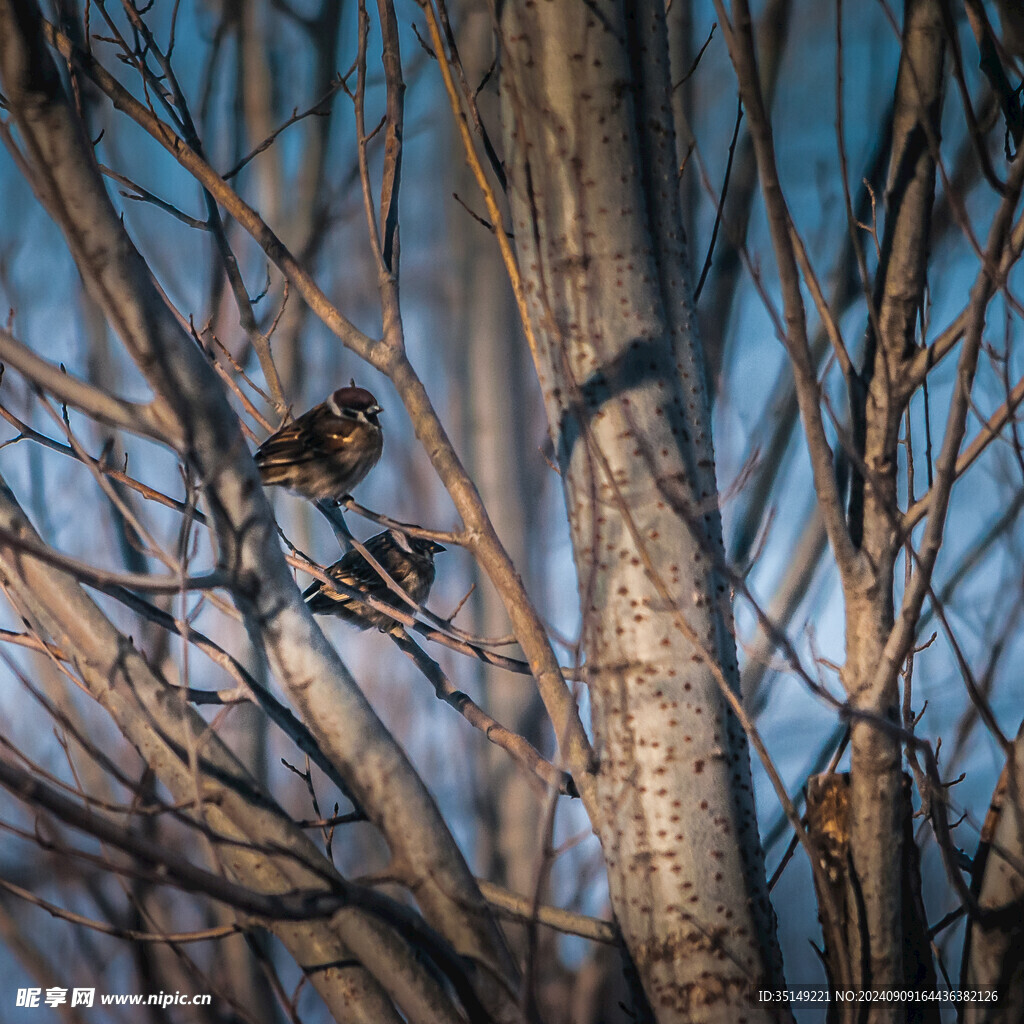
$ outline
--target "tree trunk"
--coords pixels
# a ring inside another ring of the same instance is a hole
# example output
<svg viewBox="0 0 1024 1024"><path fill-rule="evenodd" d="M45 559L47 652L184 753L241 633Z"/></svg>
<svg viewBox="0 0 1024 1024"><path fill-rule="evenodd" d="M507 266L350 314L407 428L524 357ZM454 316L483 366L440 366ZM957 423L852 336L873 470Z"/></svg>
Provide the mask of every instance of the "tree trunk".
<svg viewBox="0 0 1024 1024"><path fill-rule="evenodd" d="M864 903L864 925L868 941L866 964L852 964L854 974L872 989L899 988L910 983L903 970L906 935L902 918L901 865L917 852L902 849L907 800L902 781L900 738L876 725L877 720L897 721L898 680L895 672L879 674L878 667L894 622L894 573L901 542L896 526L898 513L897 479L900 424L910 397L903 387L907 364L916 351L916 331L924 301L929 231L935 192L935 153L940 133L945 38L939 0L909 0L905 5L902 52L896 86L892 148L886 192L886 223L874 293L875 314L869 327L864 364L852 404L854 435L866 473L855 470L850 503L850 532L861 552L860 571L845 585L847 650L843 679L852 707L874 718L853 721L851 744L851 852ZM896 1003L872 1003L868 1020L905 1020L906 1008Z"/></svg>
<svg viewBox="0 0 1024 1024"><path fill-rule="evenodd" d="M514 4L500 6L502 103L513 230L537 342L534 355L562 473L579 581L598 773L593 817L607 861L612 905L657 1020L735 1021L742 1006L745 1021L771 1018L750 994L782 978L754 811L747 740L729 710L721 686L739 691L727 587L715 569L722 554L709 410L694 322L678 191L664 9L661 3Z"/></svg>
<svg viewBox="0 0 1024 1024"><path fill-rule="evenodd" d="M1019 908L1024 895L1024 774L1024 732L1021 728L1002 773L985 820L974 862L972 889L981 907L989 911L1009 907L1012 913L990 922L973 921L969 923L964 945L960 984L962 989L998 991L998 1001L967 1003L964 1007L964 1024L1009 1024L1020 1019L1024 995L1024 919Z"/></svg>
<svg viewBox="0 0 1024 1024"><path fill-rule="evenodd" d="M851 781L849 773L838 774L830 772L811 777L807 789L807 829L818 850L820 871L814 873L824 944L823 958L831 987L871 988L869 976L870 952L864 913L863 884L856 871L851 851ZM922 896L919 852L913 837L913 818L910 797L911 777L903 774L904 804L902 858L899 884L902 895L902 921L904 930L903 971L907 987L933 992L937 983ZM906 1020L918 1024L939 1024L939 1006L935 1001L905 1003ZM828 1004L828 1024L857 1020L865 1005L835 1001ZM832 907L839 913L833 918Z"/></svg>

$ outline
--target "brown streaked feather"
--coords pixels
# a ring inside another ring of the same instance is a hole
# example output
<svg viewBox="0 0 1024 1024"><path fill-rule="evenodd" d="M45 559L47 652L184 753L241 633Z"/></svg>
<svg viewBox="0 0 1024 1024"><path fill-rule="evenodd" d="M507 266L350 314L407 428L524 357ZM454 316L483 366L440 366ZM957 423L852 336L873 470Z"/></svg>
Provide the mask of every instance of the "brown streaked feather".
<svg viewBox="0 0 1024 1024"><path fill-rule="evenodd" d="M362 424L352 421L338 419L323 407L318 406L267 438L257 450L255 456L258 465L269 467L283 462L292 463L303 462L330 455L356 440L366 430Z"/></svg>
<svg viewBox="0 0 1024 1024"><path fill-rule="evenodd" d="M386 531L368 540L365 546L369 552L417 604L422 603L429 594L435 575L433 556L435 550L445 550L438 545L416 540L411 543L412 551L406 551L396 542L391 531ZM313 614L332 614L363 630L372 626L385 630L394 625L395 620L385 612L375 609L353 597L336 591L318 581L306 590L303 596ZM326 570L329 576L348 586L400 607L402 603L397 596L390 592L385 582L359 551L352 550Z"/></svg>
<svg viewBox="0 0 1024 1024"><path fill-rule="evenodd" d="M372 423L335 415L328 403L321 403L267 438L254 454L264 484L283 486L313 500L338 500L364 479L380 458L383 446L383 435L374 415Z"/></svg>

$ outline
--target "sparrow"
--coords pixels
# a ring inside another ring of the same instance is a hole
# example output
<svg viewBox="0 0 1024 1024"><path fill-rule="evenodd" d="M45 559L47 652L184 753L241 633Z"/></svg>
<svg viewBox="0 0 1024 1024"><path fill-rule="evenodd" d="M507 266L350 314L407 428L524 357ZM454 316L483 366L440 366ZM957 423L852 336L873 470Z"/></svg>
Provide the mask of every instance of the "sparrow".
<svg viewBox="0 0 1024 1024"><path fill-rule="evenodd" d="M426 539L411 537L396 529L389 529L364 542L366 549L413 601L421 605L428 596L435 577L434 555L446 550L442 545ZM319 580L304 592L303 598L312 613L335 615L362 630L374 626L385 633L396 626L396 620L386 613L361 602L356 598L334 591ZM326 570L327 575L352 588L400 607L403 602L388 589L387 584L361 553L353 549Z"/></svg>
<svg viewBox="0 0 1024 1024"><path fill-rule="evenodd" d="M281 485L297 494L313 501L326 500L341 501L362 481L382 456L383 436L378 419L381 408L370 391L355 386L337 389L325 400L267 438L254 454L264 485Z"/></svg>

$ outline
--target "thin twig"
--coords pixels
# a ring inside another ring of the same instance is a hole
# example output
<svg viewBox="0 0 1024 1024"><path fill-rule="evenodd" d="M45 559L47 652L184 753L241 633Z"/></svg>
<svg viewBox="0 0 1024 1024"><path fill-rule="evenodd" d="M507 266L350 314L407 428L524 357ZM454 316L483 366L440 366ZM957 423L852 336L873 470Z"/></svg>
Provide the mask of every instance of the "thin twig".
<svg viewBox="0 0 1024 1024"><path fill-rule="evenodd" d="M310 107L301 113L295 108L291 116L272 132L266 138L222 176L224 180L228 181L235 176L252 160L258 155L266 151L287 128L312 115L321 116L329 115L329 101L333 99L334 95L343 88L343 81L339 78L332 84L325 94Z"/></svg>
<svg viewBox="0 0 1024 1024"><path fill-rule="evenodd" d="M394 642L412 661L433 686L437 697L459 712L473 727L481 731L489 741L505 750L522 767L548 787L553 787L556 792L575 797L580 796L571 775L551 764L522 736L501 725L462 691L456 689L438 664L426 654L402 628L398 627L389 634Z"/></svg>
<svg viewBox="0 0 1024 1024"><path fill-rule="evenodd" d="M694 305L698 303L706 279L711 267L718 234L722 221L722 215L728 192L736 146L743 117L743 107L741 99L737 99L737 114L733 133L728 150L728 154L721 192L717 206L715 220L712 233L703 267L696 287L694 291ZM697 58L699 61L703 48Z"/></svg>

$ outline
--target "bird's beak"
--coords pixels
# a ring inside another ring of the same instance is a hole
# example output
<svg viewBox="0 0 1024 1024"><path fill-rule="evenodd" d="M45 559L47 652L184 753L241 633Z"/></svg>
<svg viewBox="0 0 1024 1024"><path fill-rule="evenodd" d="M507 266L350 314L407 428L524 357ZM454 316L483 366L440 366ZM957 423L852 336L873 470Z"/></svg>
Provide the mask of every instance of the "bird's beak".
<svg viewBox="0 0 1024 1024"><path fill-rule="evenodd" d="M433 550L435 554L446 551L447 549L439 543L433 542Z"/></svg>
<svg viewBox="0 0 1024 1024"><path fill-rule="evenodd" d="M383 412L382 407L378 405L374 405L368 410L368 414L377 415Z"/></svg>

